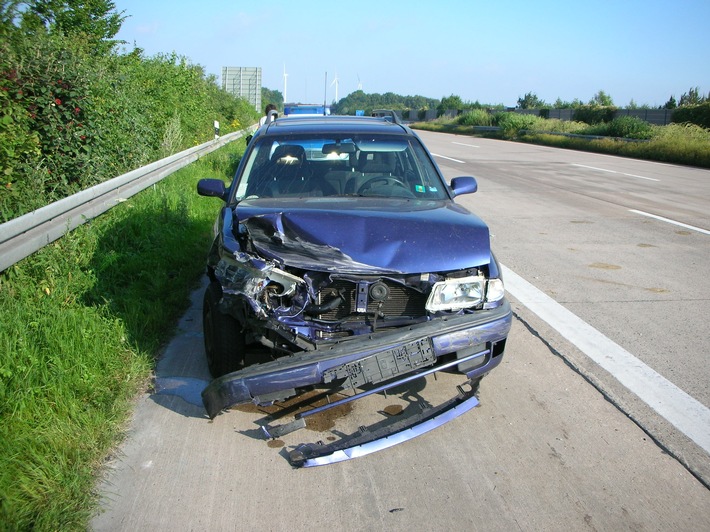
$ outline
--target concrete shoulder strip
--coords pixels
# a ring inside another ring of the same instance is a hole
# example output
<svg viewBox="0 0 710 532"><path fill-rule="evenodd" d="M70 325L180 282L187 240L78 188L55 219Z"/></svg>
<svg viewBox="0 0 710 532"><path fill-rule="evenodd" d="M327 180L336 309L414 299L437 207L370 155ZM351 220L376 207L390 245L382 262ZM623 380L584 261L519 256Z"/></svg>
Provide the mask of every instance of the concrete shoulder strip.
<svg viewBox="0 0 710 532"><path fill-rule="evenodd" d="M555 329L595 362L610 373L623 385L707 452L710 453L710 409L659 374L647 365L531 284L508 268L501 265L507 290L524 305Z"/></svg>

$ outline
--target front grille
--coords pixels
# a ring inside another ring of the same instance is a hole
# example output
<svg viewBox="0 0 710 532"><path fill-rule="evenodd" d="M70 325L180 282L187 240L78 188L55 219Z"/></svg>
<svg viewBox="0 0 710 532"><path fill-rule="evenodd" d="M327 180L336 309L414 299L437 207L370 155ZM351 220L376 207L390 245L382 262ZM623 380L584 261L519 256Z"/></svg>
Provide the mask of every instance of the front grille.
<svg viewBox="0 0 710 532"><path fill-rule="evenodd" d="M373 301L368 294L367 307L367 312L370 316L376 313L386 318L399 317L407 317L418 318L426 315L425 305L427 300L427 295L401 284L384 279L380 281L386 285L388 290L387 298L383 302ZM344 300L342 304L336 308L320 315L319 318L325 320L341 320L353 315L362 316L362 313L356 313L358 285L354 282L343 280L338 280L320 290L318 296L318 303L322 304L332 300L339 292Z"/></svg>

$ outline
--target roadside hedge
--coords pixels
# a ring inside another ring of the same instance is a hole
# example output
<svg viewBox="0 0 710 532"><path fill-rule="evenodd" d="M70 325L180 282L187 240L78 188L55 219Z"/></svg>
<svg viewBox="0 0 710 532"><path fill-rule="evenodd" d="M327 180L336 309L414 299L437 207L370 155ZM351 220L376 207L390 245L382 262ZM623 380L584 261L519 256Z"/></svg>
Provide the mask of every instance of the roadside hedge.
<svg viewBox="0 0 710 532"><path fill-rule="evenodd" d="M122 54L115 52L99 55L90 49L82 37L46 33L24 34L13 32L0 42L0 223L8 220L165 156L207 141L214 136L213 121L219 120L222 134L248 127L258 120L259 113L249 103L220 90L213 76L206 76L203 68L176 54L147 57L138 49Z"/></svg>
<svg viewBox="0 0 710 532"><path fill-rule="evenodd" d="M706 102L701 105L680 107L673 112L672 119L673 123L688 123L697 125L710 130L710 102Z"/></svg>

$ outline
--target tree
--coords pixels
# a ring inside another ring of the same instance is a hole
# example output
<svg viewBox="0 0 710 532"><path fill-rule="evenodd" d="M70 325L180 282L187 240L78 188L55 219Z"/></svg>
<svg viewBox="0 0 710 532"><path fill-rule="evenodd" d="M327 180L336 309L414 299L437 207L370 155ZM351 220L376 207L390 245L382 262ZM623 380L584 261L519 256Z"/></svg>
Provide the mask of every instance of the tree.
<svg viewBox="0 0 710 532"><path fill-rule="evenodd" d="M9 31L13 29L15 25L15 20L19 14L18 10L19 0L0 0L0 35L4 35Z"/></svg>
<svg viewBox="0 0 710 532"><path fill-rule="evenodd" d="M402 96L389 92L384 94L372 93L366 93L361 90L357 90L342 98L331 109L334 114L354 114L358 110L363 110L367 115L374 109L389 109L402 111L413 109L431 109L436 108L441 104L439 100L431 99L420 96Z"/></svg>
<svg viewBox="0 0 710 532"><path fill-rule="evenodd" d="M590 101L588 105L593 105L605 107L609 107L614 106L614 103L612 97L604 92L603 90L599 90Z"/></svg>
<svg viewBox="0 0 710 532"><path fill-rule="evenodd" d="M263 87L261 89L261 95L262 107L266 108L266 105L270 103L275 105L279 109L283 109L284 100L283 95L279 90L274 90Z"/></svg>
<svg viewBox="0 0 710 532"><path fill-rule="evenodd" d="M664 104L663 108L666 109L676 109L678 105L673 95L671 95L668 101Z"/></svg>
<svg viewBox="0 0 710 532"><path fill-rule="evenodd" d="M684 93L680 98L678 106L680 107L684 106L697 105L704 103L707 99L704 96L700 95L699 88L695 87L689 89L688 93Z"/></svg>
<svg viewBox="0 0 710 532"><path fill-rule="evenodd" d="M528 91L522 98L518 98L517 103L518 107L522 109L540 109L549 106L546 102L542 100L534 93Z"/></svg>
<svg viewBox="0 0 710 532"><path fill-rule="evenodd" d="M441 101L437 107L438 114L442 114L448 110L461 110L464 106L462 99L457 95L452 94L447 97L442 97Z"/></svg>
<svg viewBox="0 0 710 532"><path fill-rule="evenodd" d="M55 32L67 36L83 36L96 54L104 54L113 48L117 41L112 40L121 28L122 23L125 19L124 11L117 12L113 0L32 0L24 3L27 7L22 13L22 27L27 31L34 33L38 31L45 30L51 33Z"/></svg>
<svg viewBox="0 0 710 532"><path fill-rule="evenodd" d="M582 101L576 98L572 101L564 101L558 97L555 102L552 106L552 108L557 109L575 109L581 107L585 105Z"/></svg>

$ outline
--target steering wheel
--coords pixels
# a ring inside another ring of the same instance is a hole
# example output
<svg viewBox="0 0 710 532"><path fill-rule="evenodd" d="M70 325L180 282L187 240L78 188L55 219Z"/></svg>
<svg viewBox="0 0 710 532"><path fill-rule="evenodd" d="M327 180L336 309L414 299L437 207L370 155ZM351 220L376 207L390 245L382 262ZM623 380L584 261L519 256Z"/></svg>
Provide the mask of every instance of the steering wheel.
<svg viewBox="0 0 710 532"><path fill-rule="evenodd" d="M381 182L383 186L396 186L401 188L405 190L411 195L411 192L406 184L399 179L389 176L378 176L369 179L362 184L357 190L357 194L361 194L372 187L374 183Z"/></svg>

